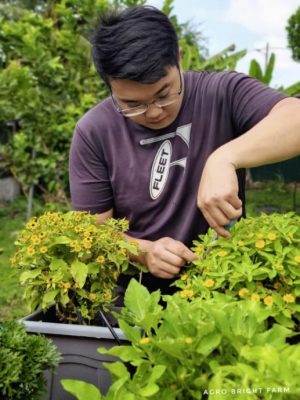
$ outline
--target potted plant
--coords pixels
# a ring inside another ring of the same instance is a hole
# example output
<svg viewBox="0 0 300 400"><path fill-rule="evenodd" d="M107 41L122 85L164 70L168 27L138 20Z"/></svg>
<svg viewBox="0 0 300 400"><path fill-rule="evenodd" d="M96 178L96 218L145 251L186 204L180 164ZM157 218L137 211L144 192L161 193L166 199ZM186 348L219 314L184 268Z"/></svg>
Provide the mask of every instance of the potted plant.
<svg viewBox="0 0 300 400"><path fill-rule="evenodd" d="M300 344L295 345L289 344L289 338L294 334L292 330L276 323L270 327L269 320L271 313L262 303L246 299L238 300L230 296L218 293L204 301L200 297L188 299L177 293L172 296L164 296L165 308L160 305L160 292L149 293L145 288L132 279L125 294L125 305L119 318L119 323L122 329L131 342L131 346L118 346L108 349L102 348L98 350L102 353L117 356L121 360L111 364L105 364L113 376L113 382L106 396L102 396L97 388L87 383L70 380L63 380L62 385L79 400L90 398L94 400L132 399L171 400L201 399L218 400L246 399L261 400L298 400L300 393L299 377L300 363ZM129 370L128 365L134 366L136 371Z"/></svg>
<svg viewBox="0 0 300 400"><path fill-rule="evenodd" d="M95 395L95 388L84 382L63 381L64 387L79 399L83 400L82 393L94 393L94 398L110 400L115 398L150 399L222 399L242 398L270 400L275 397L279 400L297 400L300 395L299 374L300 366L299 362L300 350L299 338L300 308L299 300L300 286L300 217L292 213L284 214L262 215L257 218L241 219L231 230L231 239L215 238L212 230L194 242L194 250L200 258L187 267L175 284L179 290L172 296L164 296L165 310L161 306L159 293L150 293L134 281L130 283L125 296L125 305L119 318L119 324L126 336L131 342L131 346L121 346L108 349L101 348L101 353L119 357L122 362L105 365L113 377L113 383L105 397ZM134 366L137 370L133 373L128 365Z"/></svg>
<svg viewBox="0 0 300 400"><path fill-rule="evenodd" d="M126 340L119 328L110 331L99 316L105 317L104 310L108 310L114 301L114 290L120 273L130 273L139 266L129 262L129 253L137 254L138 250L137 243L125 240L124 233L128 227L128 222L124 220L109 219L103 224L98 224L95 216L85 212L48 212L38 217L33 217L19 234L16 242L17 250L11 261L13 266L21 271L20 281L25 287L25 299L29 304L31 310L39 310L23 320L27 331L44 333L53 340L63 356L56 374L48 377L48 399L58 399L63 395L59 380L63 377L83 378L100 386L104 392L109 385L109 375L99 362L105 360L110 361L110 357L97 355L96 348L100 345L111 347L115 342L114 338Z"/></svg>
<svg viewBox="0 0 300 400"><path fill-rule="evenodd" d="M300 334L300 216L293 213L279 214L274 213L270 215L263 214L259 217L243 219L236 223L231 229L231 238L227 239L220 237L213 241L214 230L210 230L208 234L200 236L200 240L194 241L194 250L200 257L187 267L176 283L182 297L191 298L199 297L205 299L214 296L215 292L224 293L237 299L247 299L260 303L269 310L271 317L279 324L292 329Z"/></svg>
<svg viewBox="0 0 300 400"><path fill-rule="evenodd" d="M35 400L40 400L41 396L45 391L46 383L43 374L46 369L53 370L58 364L60 356L56 348L47 338L37 335L28 335L23 325L19 323L10 321L0 323L0 398L7 400L22 400L26 399Z"/></svg>

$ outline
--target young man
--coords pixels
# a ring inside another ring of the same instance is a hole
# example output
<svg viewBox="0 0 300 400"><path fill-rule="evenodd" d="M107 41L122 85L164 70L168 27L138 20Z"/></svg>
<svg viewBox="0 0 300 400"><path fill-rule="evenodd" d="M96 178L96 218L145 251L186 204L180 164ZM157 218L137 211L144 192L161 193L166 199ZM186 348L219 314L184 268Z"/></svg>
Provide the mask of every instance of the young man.
<svg viewBox="0 0 300 400"><path fill-rule="evenodd" d="M224 227L232 219L236 219L243 215L245 178L243 169L290 158L300 153L300 101L286 96L245 75L234 72L183 72L180 67L180 56L176 34L168 18L160 11L152 7L137 7L103 17L93 37L93 58L98 72L111 91L111 97L97 105L83 116L77 124L70 156L70 181L73 206L78 210L85 210L98 214L100 223L110 217L126 217L130 223L129 236L136 239L144 251L138 258L150 271L143 278L143 283L151 289L161 288L165 292L171 279L177 276L184 265L196 258L188 248L200 233L205 233L210 225L222 236L230 236Z"/></svg>

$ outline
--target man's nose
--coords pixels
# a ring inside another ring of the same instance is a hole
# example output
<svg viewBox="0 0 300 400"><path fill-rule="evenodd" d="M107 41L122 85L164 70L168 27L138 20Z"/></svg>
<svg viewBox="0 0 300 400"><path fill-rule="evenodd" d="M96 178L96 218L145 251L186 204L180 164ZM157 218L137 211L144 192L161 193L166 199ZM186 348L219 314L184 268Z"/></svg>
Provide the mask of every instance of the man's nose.
<svg viewBox="0 0 300 400"><path fill-rule="evenodd" d="M164 110L156 105L154 104L156 103L152 103L150 104L149 104L145 114L146 114L146 117L150 119L156 119L160 116L163 111Z"/></svg>

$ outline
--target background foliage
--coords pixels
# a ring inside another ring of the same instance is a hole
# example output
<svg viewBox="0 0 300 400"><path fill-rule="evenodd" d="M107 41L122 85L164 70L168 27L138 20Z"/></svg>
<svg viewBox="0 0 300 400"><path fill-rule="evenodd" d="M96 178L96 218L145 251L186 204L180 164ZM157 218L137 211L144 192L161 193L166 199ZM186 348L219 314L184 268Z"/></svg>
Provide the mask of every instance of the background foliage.
<svg viewBox="0 0 300 400"><path fill-rule="evenodd" d="M39 188L39 192L48 193L68 192L68 155L71 139L76 121L89 109L108 95L106 87L97 75L91 61L89 37L98 15L112 7L118 8L145 4L144 0L25 0L6 0L0 7L0 132L9 121L14 121L16 134L10 135L10 142L0 147L0 163L3 169L10 171L21 184L24 192L28 193L30 186L34 185ZM234 69L238 60L245 55L245 51L235 52L235 46L231 45L216 55L209 57L204 38L199 30L188 23L179 23L173 12L173 0L165 0L162 10L169 16L177 31L182 52L183 69L223 70Z"/></svg>
<svg viewBox="0 0 300 400"><path fill-rule="evenodd" d="M290 47L291 48L293 57L294 60L300 62L300 6L290 18L289 18L287 27L289 48Z"/></svg>

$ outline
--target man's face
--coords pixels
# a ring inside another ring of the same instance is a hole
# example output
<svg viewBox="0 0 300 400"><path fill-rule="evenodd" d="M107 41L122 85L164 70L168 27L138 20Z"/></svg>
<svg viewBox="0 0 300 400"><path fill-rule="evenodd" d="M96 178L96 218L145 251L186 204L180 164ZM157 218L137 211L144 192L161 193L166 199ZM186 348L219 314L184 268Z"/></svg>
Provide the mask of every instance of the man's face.
<svg viewBox="0 0 300 400"><path fill-rule="evenodd" d="M137 123L148 128L158 130L167 127L174 121L178 114L182 103L183 95L183 90L174 103L161 108L156 105L153 101L162 101L170 95L178 93L180 89L180 72L176 66L172 66L167 69L167 75L156 82L152 84L145 84L130 80L120 79L114 79L110 81L111 90L115 100L121 109L129 109L145 104L149 105L147 109L143 114L128 117Z"/></svg>

